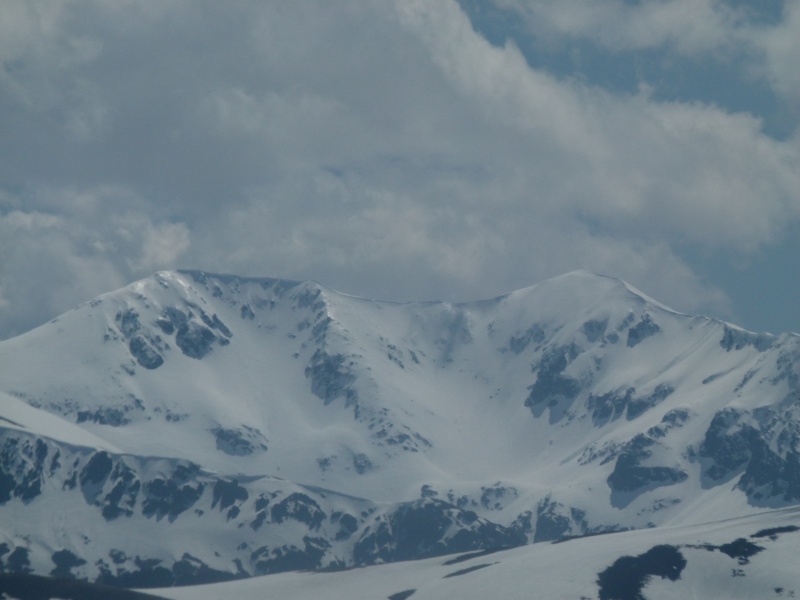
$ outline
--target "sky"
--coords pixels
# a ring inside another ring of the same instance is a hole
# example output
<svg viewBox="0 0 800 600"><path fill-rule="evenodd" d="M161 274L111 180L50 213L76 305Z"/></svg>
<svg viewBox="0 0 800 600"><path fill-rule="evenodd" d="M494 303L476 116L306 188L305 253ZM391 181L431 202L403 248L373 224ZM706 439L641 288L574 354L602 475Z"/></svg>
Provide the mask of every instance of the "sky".
<svg viewBox="0 0 800 600"><path fill-rule="evenodd" d="M493 297L578 268L619 277L678 311L721 318L755 331L800 332L800 0L237 0L4 0L0 5L0 340L22 333L85 301L163 269L192 268L242 275L314 280L346 293L376 299L465 301Z"/></svg>

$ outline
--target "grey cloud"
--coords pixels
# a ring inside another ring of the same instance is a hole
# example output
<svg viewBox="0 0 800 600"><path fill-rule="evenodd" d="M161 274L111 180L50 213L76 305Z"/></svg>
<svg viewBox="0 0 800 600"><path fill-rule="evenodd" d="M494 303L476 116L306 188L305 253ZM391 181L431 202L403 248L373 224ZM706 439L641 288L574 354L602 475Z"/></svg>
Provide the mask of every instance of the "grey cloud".
<svg viewBox="0 0 800 600"><path fill-rule="evenodd" d="M798 221L798 146L765 137L756 119L701 104L662 104L646 94L618 95L532 69L514 45L496 48L480 37L454 2L182 2L72 0L56 5L9 2L0 9L22 32L1 42L0 118L0 245L4 258L0 270L0 337L16 333L83 300L161 268L191 267L253 275L313 278L349 293L398 300L434 298L460 300L491 296L579 267L620 276L678 309L730 311L730 300L696 273L676 249L684 241L745 254L779 236L787 224Z"/></svg>
<svg viewBox="0 0 800 600"><path fill-rule="evenodd" d="M742 64L741 70L753 77L769 81L771 90L791 105L796 105L800 96L800 76L793 63L800 49L797 32L800 25L800 0L779 0L775 3L756 0L648 0L641 2L627 2L620 0L574 0L570 2L551 2L547 0L492 0L493 4L518 16L543 43L563 45L575 40L588 40L614 53L661 50L687 58L708 60L716 64L725 64L737 58Z"/></svg>
<svg viewBox="0 0 800 600"><path fill-rule="evenodd" d="M763 55L763 69L775 90L783 96L793 106L795 111L800 103L800 72L797 68L796 60L800 53L800 1L796 0L787 0L784 6L783 13L784 17L780 23L770 27L759 27L753 32L754 44Z"/></svg>
<svg viewBox="0 0 800 600"><path fill-rule="evenodd" d="M759 120L745 114L729 114L715 107L701 104L661 103L645 95L615 97L597 89L564 82L531 70L513 45L495 49L480 37L465 35L470 26L463 16L459 19L454 10L430 10L423 2L407 12L410 22L424 32L423 38L444 70L465 93L479 96L487 111L529 133L524 142L528 148L517 156L544 154L558 156L557 164L543 176L532 175L528 181L542 184L546 193L564 210L598 219L621 236L637 227L664 240L680 235L700 244L746 251L773 240L786 223L800 218L800 176L795 167L800 163L800 147L775 141L761 132ZM437 20L433 28L427 20Z"/></svg>
<svg viewBox="0 0 800 600"><path fill-rule="evenodd" d="M747 17L746 11L738 9L727 3L714 0L671 0L659 1L649 0L633 3L620 0L574 0L568 3L556 3L545 0L493 0L496 4L513 10L525 18L528 25L544 36L590 37L602 45L617 51L625 50L654 48L667 46L683 54L718 52L722 49L729 49L740 41L738 30Z"/></svg>
<svg viewBox="0 0 800 600"><path fill-rule="evenodd" d="M120 287L136 278L145 276L161 268L173 267L189 246L189 231L183 223L154 220L136 207L138 199L127 190L101 187L93 190L62 190L40 189L35 194L40 210L16 208L0 212L0 300L0 330L6 335L19 334L73 306L103 292ZM31 204L31 199L13 200L5 197L5 206Z"/></svg>

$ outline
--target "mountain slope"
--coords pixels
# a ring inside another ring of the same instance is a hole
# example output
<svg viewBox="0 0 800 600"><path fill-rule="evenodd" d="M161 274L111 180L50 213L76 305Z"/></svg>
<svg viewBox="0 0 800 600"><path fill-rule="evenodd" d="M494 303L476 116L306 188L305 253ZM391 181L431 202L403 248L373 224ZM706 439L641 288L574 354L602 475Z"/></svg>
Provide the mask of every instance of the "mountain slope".
<svg viewBox="0 0 800 600"><path fill-rule="evenodd" d="M494 597L510 600L533 598L623 600L664 600L692 598L712 599L793 598L800 595L800 581L795 560L800 547L800 516L797 509L783 509L724 522L610 534L551 544L538 544L500 552L481 552L332 573L290 573L210 586L158 590L159 594L172 599L212 600L274 598L348 600L354 598L376 598L426 600L472 599Z"/></svg>
<svg viewBox="0 0 800 600"><path fill-rule="evenodd" d="M376 302L343 295L317 284L184 272L164 272L93 300L26 334L0 344L0 454L0 568L47 573L55 569L93 580L146 584L231 578L290 569L352 566L600 532L715 520L798 503L800 496L800 336L757 335L716 320L678 314L618 280L578 271L495 299L465 304Z"/></svg>

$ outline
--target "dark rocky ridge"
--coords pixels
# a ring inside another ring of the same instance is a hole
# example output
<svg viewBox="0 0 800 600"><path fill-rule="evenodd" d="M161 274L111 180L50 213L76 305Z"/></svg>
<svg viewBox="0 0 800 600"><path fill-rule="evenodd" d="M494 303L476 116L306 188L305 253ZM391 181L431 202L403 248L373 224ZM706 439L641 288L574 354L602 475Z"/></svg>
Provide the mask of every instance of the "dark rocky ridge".
<svg viewBox="0 0 800 600"><path fill-rule="evenodd" d="M188 545L178 561L161 556L143 556L118 548L106 548L106 558L91 566L81 555L81 546L63 547L49 557L52 566L47 573L60 578L87 579L108 585L130 587L156 587L205 583L298 569L327 569L436 556L448 553L524 544L525 536L443 501L430 499L398 504L385 511L365 500L355 502L321 490L305 489L292 483L255 477L243 478L210 473L189 461L116 455L105 451L73 447L7 430L0 435L0 507L10 502L32 503L49 494L72 495L105 522L146 519L178 526L189 521L202 522L206 515L221 514L225 522L254 535L245 535L236 555L227 559L227 568L207 564L194 556ZM30 573L39 550L18 540L16 545L0 544L0 573ZM291 523L299 524L304 533L291 542L282 526ZM267 531L283 531L278 538L286 541L267 545L255 543L268 538ZM350 538L357 540L350 556L341 552Z"/></svg>

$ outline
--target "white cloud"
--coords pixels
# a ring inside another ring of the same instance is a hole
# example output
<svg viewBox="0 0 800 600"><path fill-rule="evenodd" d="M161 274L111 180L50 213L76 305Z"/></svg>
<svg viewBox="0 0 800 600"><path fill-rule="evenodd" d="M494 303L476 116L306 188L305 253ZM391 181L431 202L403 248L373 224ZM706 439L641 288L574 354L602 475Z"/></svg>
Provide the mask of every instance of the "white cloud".
<svg viewBox="0 0 800 600"><path fill-rule="evenodd" d="M561 81L530 69L513 44L498 49L473 33L469 21L450 4L405 3L404 17L416 28L445 73L470 96L476 96L488 113L526 132L530 155L547 154L559 157L558 165L543 176L532 174L529 181L544 186L545 203L557 203L560 210L598 220L619 235L629 235L637 229L657 239L687 239L698 244L748 251L773 240L788 222L800 218L800 154L797 147L770 139L761 130L760 121L748 115L727 113L716 107L700 104L658 103L646 95L615 96L594 88Z"/></svg>
<svg viewBox="0 0 800 600"><path fill-rule="evenodd" d="M0 330L8 334L20 333L61 312L100 293L119 287L136 278L145 276L160 268L173 267L189 247L189 233L184 223L154 222L147 214L120 211L121 207L135 203L135 197L128 192L113 188L99 188L95 190L71 191L66 193L44 188L26 200L40 204L41 210L14 209L0 216L0 301L7 309L0 313Z"/></svg>
<svg viewBox="0 0 800 600"><path fill-rule="evenodd" d="M706 283L679 254L685 244L744 255L772 242L800 218L798 144L767 138L758 119L704 104L659 103L646 93L620 95L534 70L514 45L497 48L478 35L454 1L217 3L71 0L60 4L9 3L28 33L5 43L22 68L3 71L1 85L28 99L47 91L46 103L0 103L13 120L0 120L0 234L2 297L7 304L0 322L0 332L17 331L76 303L158 269L185 266L245 274L316 279L347 292L389 299L470 299L498 294L571 269L586 268L621 277L677 309L729 311L726 294ZM568 16L559 3L528 2L528 10L547 12L546 26L559 35L590 35L599 20L610 20L593 7L603 5L621 22L608 22L605 43L625 48L664 44L686 53L705 52L738 42L738 17L710 1L643 3L636 13L626 3L598 0ZM785 47L766 33L773 65Z"/></svg>
<svg viewBox="0 0 800 600"><path fill-rule="evenodd" d="M129 213L112 218L113 234L112 239L124 241L125 245L131 248L119 253L126 257L132 273L148 274L158 270L174 266L190 247L190 231L184 223L153 223L146 215ZM104 248L104 244L97 247Z"/></svg>
<svg viewBox="0 0 800 600"><path fill-rule="evenodd" d="M541 35L555 39L565 36L589 38L614 51L651 49L667 46L682 54L695 54L699 52L718 52L739 42L738 29L744 17L742 12L719 0L648 0L631 4L622 0L572 0L568 2L553 2L546 0L494 0L497 5L513 10L524 17L528 25Z"/></svg>
<svg viewBox="0 0 800 600"><path fill-rule="evenodd" d="M766 74L773 86L797 111L800 104L800 70L797 66L797 60L800 55L800 0L787 0L784 7L784 17L779 24L771 27L756 28L753 34L754 42L764 55L764 67Z"/></svg>
<svg viewBox="0 0 800 600"><path fill-rule="evenodd" d="M541 42L563 46L577 40L587 40L614 53L660 50L693 59L710 59L725 65L736 56L745 61L741 69L768 81L774 91L790 106L796 106L800 100L800 75L795 63L800 51L800 0L784 0L782 18L776 23L757 18L766 7L758 7L758 1L747 3L733 3L722 0L649 0L633 3L622 0L572 0L568 2L553 2L549 0L493 0L493 4L516 15L524 20L525 25Z"/></svg>

